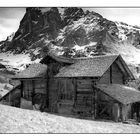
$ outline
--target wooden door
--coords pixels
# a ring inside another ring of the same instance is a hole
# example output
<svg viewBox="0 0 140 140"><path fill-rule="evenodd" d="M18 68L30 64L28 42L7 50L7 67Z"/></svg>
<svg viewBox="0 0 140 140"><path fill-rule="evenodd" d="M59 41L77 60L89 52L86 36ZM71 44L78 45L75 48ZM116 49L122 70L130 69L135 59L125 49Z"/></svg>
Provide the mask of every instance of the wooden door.
<svg viewBox="0 0 140 140"><path fill-rule="evenodd" d="M65 114L71 114L72 112L73 107L74 103L74 89L73 80L71 79L62 79L58 81L58 104L57 102L58 109L58 113Z"/></svg>

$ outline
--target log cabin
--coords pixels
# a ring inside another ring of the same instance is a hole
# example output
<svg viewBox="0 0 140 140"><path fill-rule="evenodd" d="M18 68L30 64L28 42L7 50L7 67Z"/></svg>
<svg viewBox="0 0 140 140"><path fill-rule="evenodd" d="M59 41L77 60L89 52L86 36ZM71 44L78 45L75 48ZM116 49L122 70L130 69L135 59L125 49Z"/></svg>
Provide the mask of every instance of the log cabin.
<svg viewBox="0 0 140 140"><path fill-rule="evenodd" d="M132 73L123 59L120 55L108 55L96 56L92 58L67 58L59 56L54 55L53 53L50 53L40 61L40 63L31 65L26 69L14 76L12 80L19 80L21 83L19 92L16 92L18 98L10 98L8 94L0 100L2 101L8 99L9 102L12 102L12 106L20 107L21 108L32 109L65 115L71 115L77 117L96 119L105 119L117 121L126 121L129 119L140 118L139 114L140 108L140 91L130 87L126 86L127 81L135 79ZM15 101L20 104L15 105Z"/></svg>

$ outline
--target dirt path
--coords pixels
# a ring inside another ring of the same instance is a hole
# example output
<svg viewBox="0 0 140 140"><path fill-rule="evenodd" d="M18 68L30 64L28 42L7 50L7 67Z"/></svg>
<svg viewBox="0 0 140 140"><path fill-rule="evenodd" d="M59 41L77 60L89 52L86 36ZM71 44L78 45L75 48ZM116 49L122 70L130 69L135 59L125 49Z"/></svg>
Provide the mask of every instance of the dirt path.
<svg viewBox="0 0 140 140"><path fill-rule="evenodd" d="M0 133L140 133L140 126L136 125L124 124L120 123L106 122L94 121L79 119L72 118L68 117L64 117L50 114L46 113L42 113L35 111L25 110L17 108L1 105L0 106Z"/></svg>

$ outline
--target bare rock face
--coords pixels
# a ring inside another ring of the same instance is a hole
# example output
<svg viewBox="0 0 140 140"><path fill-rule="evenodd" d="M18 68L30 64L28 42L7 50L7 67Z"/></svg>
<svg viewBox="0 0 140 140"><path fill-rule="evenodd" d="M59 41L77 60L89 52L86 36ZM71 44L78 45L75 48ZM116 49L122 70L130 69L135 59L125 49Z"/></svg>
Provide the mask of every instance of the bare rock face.
<svg viewBox="0 0 140 140"><path fill-rule="evenodd" d="M28 8L27 7L26 12L22 20L21 20L19 28L15 34L15 35L11 44L10 51L12 48L12 51L16 51L16 53L20 53L25 50L29 49L32 44L44 38L51 40L55 39L56 35L57 37L58 32L62 27L62 23L60 15L57 8L51 8L47 11L45 8L46 11L44 12L40 11L44 8ZM17 51L17 47L16 47L17 45L19 49Z"/></svg>

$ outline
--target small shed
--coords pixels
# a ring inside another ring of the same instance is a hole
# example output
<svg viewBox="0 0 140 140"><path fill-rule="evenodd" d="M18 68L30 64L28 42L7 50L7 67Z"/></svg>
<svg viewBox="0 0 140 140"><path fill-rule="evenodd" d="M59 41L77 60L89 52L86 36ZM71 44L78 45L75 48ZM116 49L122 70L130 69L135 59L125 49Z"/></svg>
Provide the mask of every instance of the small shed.
<svg viewBox="0 0 140 140"><path fill-rule="evenodd" d="M125 86L126 85L114 84L108 84L110 85L103 84L99 84L95 86L95 87L101 91L96 90L100 93L103 94L105 94L110 97L117 102L112 102L112 108L113 116L114 120L118 121L119 119L124 121L130 119L132 119L134 116L134 105L136 104L138 105L135 109L140 111L140 103L139 105L140 100L140 91L137 90L131 87ZM136 113L138 118L140 117L138 112L135 112ZM105 109L104 110L105 112Z"/></svg>

